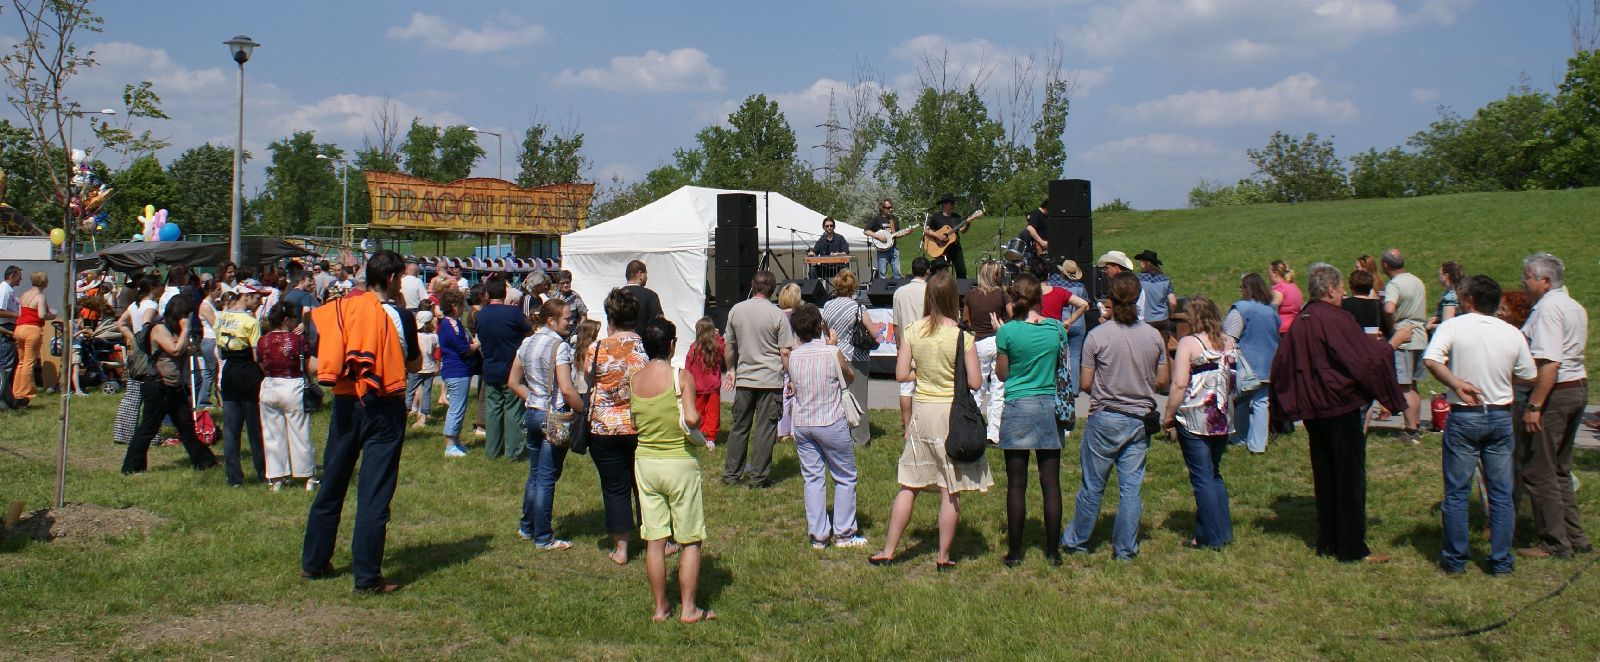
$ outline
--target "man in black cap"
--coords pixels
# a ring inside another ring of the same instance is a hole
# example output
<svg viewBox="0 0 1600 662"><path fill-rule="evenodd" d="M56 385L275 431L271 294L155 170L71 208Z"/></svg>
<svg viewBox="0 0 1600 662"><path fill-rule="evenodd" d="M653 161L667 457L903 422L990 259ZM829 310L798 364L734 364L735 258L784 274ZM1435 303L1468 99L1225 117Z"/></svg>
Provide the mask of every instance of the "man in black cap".
<svg viewBox="0 0 1600 662"><path fill-rule="evenodd" d="M1170 338L1172 331L1169 316L1177 308L1177 301L1171 281L1162 271L1162 263L1156 252L1146 249L1135 256L1141 267L1138 276L1143 290L1142 307L1141 313L1145 322L1158 330L1164 343Z"/></svg>
<svg viewBox="0 0 1600 662"><path fill-rule="evenodd" d="M963 220L961 216L955 212L955 197L951 194L944 194L938 201L942 211L931 216L924 229L925 242L931 240L937 245L944 240L934 233L949 227L949 243L944 247L943 256L953 267L956 278L963 279L968 276L960 236L969 230L971 222L983 215L983 211L979 210Z"/></svg>

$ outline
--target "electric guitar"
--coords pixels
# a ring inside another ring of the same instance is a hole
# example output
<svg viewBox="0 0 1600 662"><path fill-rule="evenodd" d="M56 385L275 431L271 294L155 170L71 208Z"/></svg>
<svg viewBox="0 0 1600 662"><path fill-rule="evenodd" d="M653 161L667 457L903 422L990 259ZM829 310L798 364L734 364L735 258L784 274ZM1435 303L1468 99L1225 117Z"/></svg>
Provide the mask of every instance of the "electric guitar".
<svg viewBox="0 0 1600 662"><path fill-rule="evenodd" d="M944 227L937 230L928 230L924 232L923 248L926 255L931 259L942 257L950 245L956 241L958 233L964 233L969 229L972 222L985 215L985 211L980 209L976 211L958 225Z"/></svg>
<svg viewBox="0 0 1600 662"><path fill-rule="evenodd" d="M887 229L866 233L868 241L872 248L878 251L887 251L894 247L894 240L907 235L917 228L920 224L916 224L899 230L891 234Z"/></svg>

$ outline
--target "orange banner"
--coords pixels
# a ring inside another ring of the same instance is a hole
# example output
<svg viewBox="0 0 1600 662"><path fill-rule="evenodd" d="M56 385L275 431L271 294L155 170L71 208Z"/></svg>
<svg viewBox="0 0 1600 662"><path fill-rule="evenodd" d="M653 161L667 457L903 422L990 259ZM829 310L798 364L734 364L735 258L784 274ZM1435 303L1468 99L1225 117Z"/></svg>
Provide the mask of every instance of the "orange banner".
<svg viewBox="0 0 1600 662"><path fill-rule="evenodd" d="M405 174L365 171L372 212L370 227L380 229L423 230L515 234L560 235L584 227L595 184L581 183L557 184L528 189L494 178L469 178L443 184Z"/></svg>

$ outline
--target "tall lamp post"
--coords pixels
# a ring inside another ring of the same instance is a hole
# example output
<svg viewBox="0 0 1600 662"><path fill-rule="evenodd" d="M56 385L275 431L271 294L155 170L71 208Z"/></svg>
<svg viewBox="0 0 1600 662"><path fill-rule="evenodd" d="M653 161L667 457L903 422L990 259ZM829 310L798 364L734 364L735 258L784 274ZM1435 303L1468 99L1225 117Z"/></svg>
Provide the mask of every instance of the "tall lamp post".
<svg viewBox="0 0 1600 662"><path fill-rule="evenodd" d="M69 314L64 321L61 341L65 349L62 353L58 382L61 398L60 426L53 506L59 508L64 506L65 488L71 421L70 399L74 394L73 381L75 354L71 349L72 339L76 337L75 317ZM89 114L116 115L117 111L109 108L96 111L83 111L75 105L67 113L66 152L69 168L65 182L65 191L68 204L64 205L63 226L65 237L62 247L64 255L65 275L61 311L75 311L76 289L74 285L77 225L72 217L70 202L74 195L72 180L77 174L71 162L73 135L76 118Z"/></svg>
<svg viewBox="0 0 1600 662"><path fill-rule="evenodd" d="M244 65L250 58L254 48L260 45L244 35L238 35L224 42L229 48L232 58L238 65L238 128L234 153L231 210L230 239L230 258L235 265L242 262L241 225L242 197L242 147L244 127Z"/></svg>
<svg viewBox="0 0 1600 662"><path fill-rule="evenodd" d="M501 133L483 130L470 126L466 130L476 133L495 136L497 140L497 177L504 180L503 165L503 142Z"/></svg>
<svg viewBox="0 0 1600 662"><path fill-rule="evenodd" d="M347 177L348 163L341 157L332 157L320 153L315 157L321 160L331 161L339 166L342 188L341 221L339 239L341 245L348 243L347 232L348 192L348 181Z"/></svg>

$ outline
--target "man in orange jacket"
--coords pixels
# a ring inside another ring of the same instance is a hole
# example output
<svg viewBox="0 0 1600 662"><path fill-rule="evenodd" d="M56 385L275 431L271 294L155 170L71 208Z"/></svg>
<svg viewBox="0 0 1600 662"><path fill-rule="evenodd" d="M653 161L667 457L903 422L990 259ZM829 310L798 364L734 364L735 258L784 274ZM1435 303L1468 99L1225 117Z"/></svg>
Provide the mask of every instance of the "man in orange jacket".
<svg viewBox="0 0 1600 662"><path fill-rule="evenodd" d="M415 319L403 303L401 284L405 268L403 258L392 251L379 251L369 258L366 269L366 292L342 298L314 310L311 317L317 338L313 351L318 359L317 380L332 390L331 414L323 464L323 481L310 507L302 555L301 577L316 580L332 574L331 558L346 494L359 455L361 467L357 491L356 523L353 536L351 570L356 592L389 593L400 587L381 576L381 565L390 505L396 486L407 411L404 400L406 373L421 370Z"/></svg>

